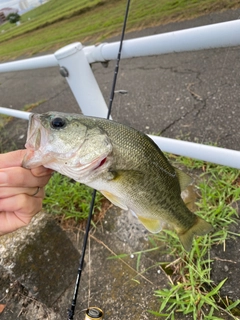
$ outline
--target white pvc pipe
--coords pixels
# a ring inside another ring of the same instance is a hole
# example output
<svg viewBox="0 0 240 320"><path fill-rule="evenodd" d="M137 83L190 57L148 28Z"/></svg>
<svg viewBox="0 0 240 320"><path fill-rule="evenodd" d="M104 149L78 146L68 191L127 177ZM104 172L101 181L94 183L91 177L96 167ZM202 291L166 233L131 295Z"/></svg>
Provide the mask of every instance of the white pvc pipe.
<svg viewBox="0 0 240 320"><path fill-rule="evenodd" d="M82 49L84 47L79 43L73 43L73 44L66 46L54 53L55 57L58 62L59 66L63 68L66 72L66 79L84 115L91 116L106 118L108 113L108 109L100 89L94 76L91 68Z"/></svg>
<svg viewBox="0 0 240 320"><path fill-rule="evenodd" d="M226 22L188 29L156 35L138 38L124 41L121 56L122 59L144 56L157 55L175 52L180 52L215 48L236 46L240 45L240 20L233 20L235 21ZM53 67L58 65L58 64L53 54L44 56L16 61L0 64L0 72L7 72L41 68ZM87 46L83 48L83 51L86 56L89 63L108 61L116 59L119 47L119 42L115 42L111 43L104 43L97 46Z"/></svg>
<svg viewBox="0 0 240 320"><path fill-rule="evenodd" d="M232 149L227 149L189 142L167 138L150 135L148 136L159 146L162 151L179 155L214 163L235 168L240 169L240 151L230 150ZM29 115L32 113L6 108L0 107L0 113L19 118L29 120Z"/></svg>
<svg viewBox="0 0 240 320"><path fill-rule="evenodd" d="M19 71L32 69L45 68L51 67L58 66L57 60L56 59L53 54L49 54L51 55L47 55L34 58L19 60L0 64L0 73L7 72Z"/></svg>
<svg viewBox="0 0 240 320"><path fill-rule="evenodd" d="M240 45L240 20L233 20L235 21L226 22L193 28L150 36L143 37L124 41L121 56L122 59L127 58L165 54L169 53L190 51L223 47L231 47ZM101 61L107 61L116 59L118 52L119 42L112 43L104 43L97 46L91 46L83 48L90 64L91 63Z"/></svg>
<svg viewBox="0 0 240 320"><path fill-rule="evenodd" d="M29 112L22 111L13 109L0 107L0 114L3 114L8 115L14 117L20 118L22 119L29 120L29 117L31 113Z"/></svg>
<svg viewBox="0 0 240 320"><path fill-rule="evenodd" d="M240 169L240 151L239 151L211 146L184 141L161 137L149 135L160 148L163 151L174 154L205 161L230 167Z"/></svg>

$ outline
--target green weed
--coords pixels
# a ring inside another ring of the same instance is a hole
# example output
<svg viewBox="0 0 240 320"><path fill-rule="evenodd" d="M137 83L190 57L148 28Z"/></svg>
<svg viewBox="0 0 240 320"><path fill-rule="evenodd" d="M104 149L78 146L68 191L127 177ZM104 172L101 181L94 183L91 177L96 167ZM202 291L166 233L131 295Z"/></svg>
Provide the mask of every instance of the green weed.
<svg viewBox="0 0 240 320"><path fill-rule="evenodd" d="M218 316L219 311L226 313L233 319L237 319L233 314L236 309L240 304L240 299L234 302L225 300L220 296L220 291L227 279L225 279L216 285L211 279L211 261L210 250L211 246L218 244L224 245L226 240L233 236L240 236L240 234L229 232L229 227L232 223L236 223L236 219L238 215L234 205L239 198L240 194L240 185L239 170L210 164L181 157L174 157L175 166L184 164L188 169L201 169L203 173L201 174L197 183L198 191L201 196L197 204L198 208L197 214L213 224L215 231L213 234L202 237L195 238L191 252L187 255L182 249L177 236L174 232L165 230L152 238L162 241L167 244L167 254L172 257L173 263L162 262L163 269L171 278L170 287L158 290L155 293L161 304L158 312L150 310L150 314L167 319L175 319L176 313L189 314L195 319L223 319Z"/></svg>
<svg viewBox="0 0 240 320"><path fill-rule="evenodd" d="M36 107L46 102L47 100L45 99L43 99L39 101L34 103L23 105L25 106L21 109L24 111L30 112L31 111Z"/></svg>
<svg viewBox="0 0 240 320"><path fill-rule="evenodd" d="M43 207L46 212L57 216L66 219L73 218L77 223L81 220L87 219L90 207L91 200L92 196L92 189L84 185L77 183L69 178L62 175L58 173L54 173L48 184L45 188L46 195L43 201ZM101 194L97 192L94 212L96 213L100 211L103 198Z"/></svg>
<svg viewBox="0 0 240 320"><path fill-rule="evenodd" d="M0 120L0 153L3 153L12 151L17 149L16 141L13 140L15 139L10 139L9 136L9 131L8 133L5 129L5 127L12 119L12 118L6 115L1 115Z"/></svg>
<svg viewBox="0 0 240 320"><path fill-rule="evenodd" d="M225 241L231 237L239 237L240 235L229 230L229 226L235 223L238 216L235 204L240 196L240 179L239 170L212 164L197 160L170 155L170 160L175 166L180 167L184 166L187 171L197 172L199 178L197 179L196 184L199 196L197 204L199 210L195 213L213 224L215 230L212 234L201 237L195 237L192 249L189 254L184 251L176 233L169 230L165 230L156 235L150 235L149 240L152 248L142 251L132 253L136 259L136 271L140 272L140 261L143 255L156 250L161 250L166 260L156 261L155 265L137 274L143 274L153 267L160 266L169 280L169 284L167 288L156 290L155 295L160 302L160 306L158 311L149 310L149 313L157 317L174 320L177 316L177 314L188 315L195 320L205 319L212 320L218 320L223 319L221 314L226 314L228 318L238 319L236 316L240 314L240 300L230 301L226 298L221 296L220 291L227 279L223 279L220 283L214 283L211 277L211 266L213 261L210 250L212 246L220 244L225 245ZM114 259L122 259L129 256L129 254L121 254L109 258ZM165 250L160 244L165 243ZM133 281L138 281L134 277Z"/></svg>
<svg viewBox="0 0 240 320"><path fill-rule="evenodd" d="M94 0L90 1L84 0L57 0L51 1L28 12L21 16L21 25L17 26L9 23L0 26L0 55L1 59L12 59L24 55L24 56L56 49L75 41L95 43L117 34L121 32L126 3L126 0ZM131 31L163 24L174 21L186 20L200 15L221 10L239 7L239 0L204 0L200 1L192 0L154 0L147 2L144 0L133 0L131 6L128 21L127 32Z"/></svg>
<svg viewBox="0 0 240 320"><path fill-rule="evenodd" d="M1 131L10 120L11 122L11 117L7 115L2 114L0 118L0 129Z"/></svg>

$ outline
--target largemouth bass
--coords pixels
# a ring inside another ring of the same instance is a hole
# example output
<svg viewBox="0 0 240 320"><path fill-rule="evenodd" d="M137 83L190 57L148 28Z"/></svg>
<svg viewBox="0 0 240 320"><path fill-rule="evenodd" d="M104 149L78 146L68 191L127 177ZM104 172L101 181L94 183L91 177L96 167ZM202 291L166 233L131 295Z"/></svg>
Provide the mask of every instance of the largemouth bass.
<svg viewBox="0 0 240 320"><path fill-rule="evenodd" d="M181 197L181 189L184 189L189 182L189 177L181 171L173 167L155 143L146 135L132 128L110 120L84 116L77 114L68 114L56 112L49 112L44 114L34 114L30 116L26 146L28 151L23 162L24 168L32 168L42 165L98 190L115 205L125 210L132 210L147 230L153 233L159 233L162 228L167 226L175 230L184 248L189 252L194 235L204 235L212 230L212 226L189 210L184 203Z"/></svg>

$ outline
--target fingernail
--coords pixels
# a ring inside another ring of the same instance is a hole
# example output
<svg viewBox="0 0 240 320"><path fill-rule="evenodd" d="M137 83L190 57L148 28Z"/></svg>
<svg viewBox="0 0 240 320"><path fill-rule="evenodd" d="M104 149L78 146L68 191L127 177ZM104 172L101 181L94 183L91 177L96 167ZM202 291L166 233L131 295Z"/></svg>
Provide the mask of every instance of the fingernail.
<svg viewBox="0 0 240 320"><path fill-rule="evenodd" d="M8 176L7 173L3 172L0 172L0 185L4 185L7 181L8 180Z"/></svg>

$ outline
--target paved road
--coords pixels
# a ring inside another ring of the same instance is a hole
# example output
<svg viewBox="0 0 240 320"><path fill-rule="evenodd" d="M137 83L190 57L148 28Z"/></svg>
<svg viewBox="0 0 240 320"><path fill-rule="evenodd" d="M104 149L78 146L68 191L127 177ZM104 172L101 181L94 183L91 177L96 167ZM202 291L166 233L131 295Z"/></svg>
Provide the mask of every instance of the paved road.
<svg viewBox="0 0 240 320"><path fill-rule="evenodd" d="M165 54L167 55L130 59L121 61L117 85L117 89L123 89L128 91L127 95L116 95L112 113L114 119L133 126L148 133L159 133L166 137L177 138L206 143L216 143L220 146L240 150L238 123L240 115L240 110L238 106L240 98L239 84L240 86L239 72L240 62L239 47L231 48L200 51L196 52ZM40 112L48 110L62 110L68 112L79 111L78 106L64 79L59 75L58 68L45 69L5 74L0 74L0 106L21 109L26 105L46 101L34 110ZM174 23L127 34L126 38L142 36L171 31L213 23L237 19L240 14L240 9L225 12L220 14L213 14L196 19L178 23ZM109 98L113 74L114 62L112 62L106 70L99 64L94 65L93 70L107 102ZM25 128L17 132L25 140ZM108 40L113 41L118 38Z"/></svg>
<svg viewBox="0 0 240 320"><path fill-rule="evenodd" d="M240 61L239 48L228 48L185 53L174 53L156 57L140 58L121 61L117 89L124 89L128 91L128 95L116 96L113 108L113 118L148 133L161 133L163 136L207 143L216 143L220 146L240 150L239 129L240 110L238 105L240 101L240 80L239 73ZM36 112L44 112L50 110L56 110L68 112L78 112L79 108L64 78L60 76L57 68L39 70L5 74L0 74L0 106L21 109L26 105L42 103L33 110ZM237 19L240 15L240 9L217 14L213 14L193 20L157 27L128 34L126 38L160 33L213 23ZM120 294L116 297L118 310L114 309L114 299L110 301L109 310L109 319L126 319L125 303L131 301L127 309L129 320L134 318L130 307L139 301L139 295L144 302L141 307L146 310L146 301L153 298L151 294L146 298L146 287L142 287L142 292L135 291L129 296ZM1 145L2 151L6 146L14 148L23 146L26 138L26 131L27 123L23 120L15 120L9 123L7 134L1 133ZM235 261L235 269L226 274L224 261L221 266L215 265L215 270L223 269L222 273L216 273L216 283L228 276L228 288L234 288L234 298L240 298L239 286L235 287L239 266L239 243L232 245L232 241L227 247ZM110 63L109 68L105 69L100 65L94 65L93 70L107 101L109 97L113 73L114 63ZM107 243L116 236L120 242L113 241L109 245L116 245L119 252L126 252L121 236L117 231L123 224L114 210L117 227L116 231L108 233L106 228L102 241ZM104 279L104 272L98 280L102 287L96 286L96 301L101 294L109 303L105 295L105 283L112 285L117 278L114 272L111 279L108 273L108 279ZM215 250L214 255L224 259L222 248ZM231 296L231 292L227 290L222 294ZM104 266L105 261L97 260L99 264ZM125 238L130 239L128 231ZM108 41L116 41L115 37ZM145 314L141 319L147 319ZM225 259L231 259L227 255Z"/></svg>

